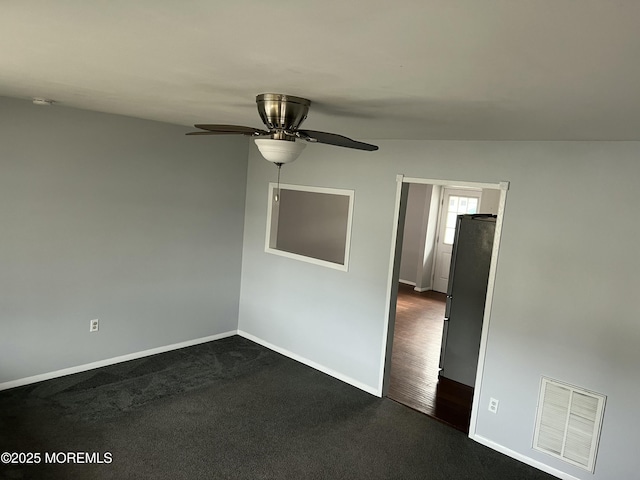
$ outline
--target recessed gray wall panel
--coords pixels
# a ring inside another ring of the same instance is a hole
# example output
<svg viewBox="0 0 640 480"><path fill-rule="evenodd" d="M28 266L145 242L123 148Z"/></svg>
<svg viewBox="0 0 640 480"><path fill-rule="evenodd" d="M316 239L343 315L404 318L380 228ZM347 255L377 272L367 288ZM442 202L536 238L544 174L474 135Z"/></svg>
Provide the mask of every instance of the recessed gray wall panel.
<svg viewBox="0 0 640 480"><path fill-rule="evenodd" d="M280 191L280 201L275 205L278 209L277 238L274 248L288 252L343 265L345 260L350 197L345 195L304 191L287 189L283 187Z"/></svg>
<svg viewBox="0 0 640 480"><path fill-rule="evenodd" d="M60 107L39 107L25 101L0 97L0 383L237 329L247 149L247 139L185 137L185 127ZM89 334L89 320L100 318L100 332Z"/></svg>

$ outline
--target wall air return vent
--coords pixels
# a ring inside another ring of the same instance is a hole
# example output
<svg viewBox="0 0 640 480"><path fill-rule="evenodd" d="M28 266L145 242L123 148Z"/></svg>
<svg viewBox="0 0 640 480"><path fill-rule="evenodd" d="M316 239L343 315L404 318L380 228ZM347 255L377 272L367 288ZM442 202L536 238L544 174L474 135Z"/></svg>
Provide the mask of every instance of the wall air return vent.
<svg viewBox="0 0 640 480"><path fill-rule="evenodd" d="M534 436L533 449L540 451L561 459L571 464L585 469L593 473L605 403L605 396L543 377L541 385Z"/></svg>

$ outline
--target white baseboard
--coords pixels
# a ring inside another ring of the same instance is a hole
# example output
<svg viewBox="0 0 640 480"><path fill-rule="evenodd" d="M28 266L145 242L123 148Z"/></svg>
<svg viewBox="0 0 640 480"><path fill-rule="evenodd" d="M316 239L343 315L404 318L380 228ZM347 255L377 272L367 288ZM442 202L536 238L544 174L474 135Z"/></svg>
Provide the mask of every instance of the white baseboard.
<svg viewBox="0 0 640 480"><path fill-rule="evenodd" d="M469 438L471 438L479 443L528 465L564 480L581 480L576 477L549 466L543 463L505 447L479 435L475 434Z"/></svg>
<svg viewBox="0 0 640 480"><path fill-rule="evenodd" d="M223 333L186 341L164 346L133 353L98 361L37 375L0 383L0 391L21 386L85 371L157 354L229 337L238 334L237 330L226 332Z"/></svg>
<svg viewBox="0 0 640 480"><path fill-rule="evenodd" d="M418 287L416 283L416 282L400 279L397 281L402 284L408 285L414 287L414 290L421 293L426 291L431 290L431 287Z"/></svg>
<svg viewBox="0 0 640 480"><path fill-rule="evenodd" d="M425 292L431 290L431 288L429 287L416 287L418 286L414 287L414 291L421 292L419 293Z"/></svg>
<svg viewBox="0 0 640 480"><path fill-rule="evenodd" d="M381 391L377 388L372 387L347 376L343 375L343 374L318 363L301 356L290 351L272 344L242 330L238 330L237 334L265 347L317 370L346 383L373 395L378 397L382 396Z"/></svg>

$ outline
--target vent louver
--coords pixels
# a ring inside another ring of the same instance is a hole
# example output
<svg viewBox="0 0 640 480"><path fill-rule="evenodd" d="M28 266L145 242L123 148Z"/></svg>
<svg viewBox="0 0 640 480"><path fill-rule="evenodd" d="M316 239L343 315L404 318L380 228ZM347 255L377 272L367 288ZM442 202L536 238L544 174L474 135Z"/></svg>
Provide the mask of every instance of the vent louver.
<svg viewBox="0 0 640 480"><path fill-rule="evenodd" d="M605 396L543 377L542 381L537 414L533 448L590 471L594 471L596 454L604 410Z"/></svg>

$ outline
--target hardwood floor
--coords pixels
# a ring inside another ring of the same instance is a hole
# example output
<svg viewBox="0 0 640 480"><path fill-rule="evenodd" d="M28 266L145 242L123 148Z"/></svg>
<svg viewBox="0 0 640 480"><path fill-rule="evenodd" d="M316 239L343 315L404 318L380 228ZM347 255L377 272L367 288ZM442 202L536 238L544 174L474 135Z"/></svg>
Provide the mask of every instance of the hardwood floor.
<svg viewBox="0 0 640 480"><path fill-rule="evenodd" d="M432 291L421 293L415 292L411 286L400 284L398 294L389 391L387 396L392 399L468 433L473 393L473 388L448 379L438 377L440 349L442 337L446 295Z"/></svg>

